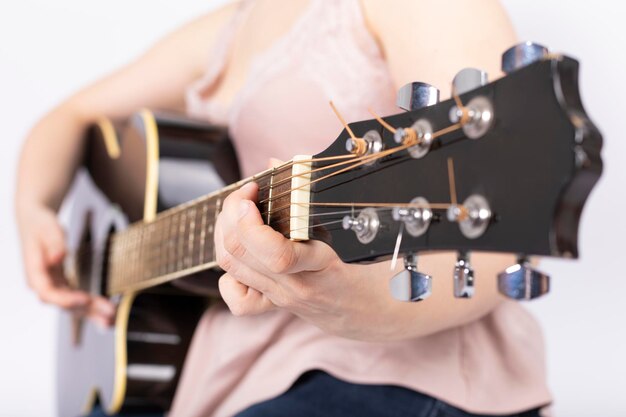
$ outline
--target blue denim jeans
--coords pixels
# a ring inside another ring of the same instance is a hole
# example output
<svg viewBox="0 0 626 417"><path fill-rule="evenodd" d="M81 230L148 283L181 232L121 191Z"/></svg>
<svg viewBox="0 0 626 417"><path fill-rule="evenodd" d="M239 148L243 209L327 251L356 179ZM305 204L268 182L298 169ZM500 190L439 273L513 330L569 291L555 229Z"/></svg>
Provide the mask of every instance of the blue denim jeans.
<svg viewBox="0 0 626 417"><path fill-rule="evenodd" d="M121 414L116 414L115 417L163 417L163 414L159 413L132 413L134 414L126 413ZM97 407L86 417L111 417L98 407ZM65 417L64 415L59 417Z"/></svg>
<svg viewBox="0 0 626 417"><path fill-rule="evenodd" d="M370 385L349 383L336 378L322 371L311 371L302 375L288 391L277 397L257 404L239 413L234 417L348 417L353 416L360 417L488 417L468 413L429 396L401 387L390 385ZM539 417L539 411L536 409L513 415L509 417ZM123 417L163 417L155 414L128 414ZM106 417L102 412L94 412L88 417Z"/></svg>
<svg viewBox="0 0 626 417"><path fill-rule="evenodd" d="M483 416L468 413L429 396L401 387L389 385L375 385L355 384L342 381L322 371L312 371L303 374L287 392L273 399L259 403L239 413L234 417L345 417L349 416L368 417L481 417ZM516 417L539 417L538 409L512 415Z"/></svg>

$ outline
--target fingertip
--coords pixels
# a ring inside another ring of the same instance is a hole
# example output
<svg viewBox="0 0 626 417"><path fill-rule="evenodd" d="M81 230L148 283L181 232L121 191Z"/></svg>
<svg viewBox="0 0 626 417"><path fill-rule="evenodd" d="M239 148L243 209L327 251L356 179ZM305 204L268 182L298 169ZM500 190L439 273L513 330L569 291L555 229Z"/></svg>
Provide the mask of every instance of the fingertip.
<svg viewBox="0 0 626 417"><path fill-rule="evenodd" d="M258 189L258 185L254 182L248 182L240 188L240 191L249 196L251 199L256 197Z"/></svg>
<svg viewBox="0 0 626 417"><path fill-rule="evenodd" d="M54 248L48 252L48 257L47 255L48 262L55 264L60 262L64 259L66 255L66 251L64 247L60 248Z"/></svg>
<svg viewBox="0 0 626 417"><path fill-rule="evenodd" d="M115 314L116 308L114 304L109 300L103 297L98 297L93 299L93 306L97 313L107 317L112 318Z"/></svg>

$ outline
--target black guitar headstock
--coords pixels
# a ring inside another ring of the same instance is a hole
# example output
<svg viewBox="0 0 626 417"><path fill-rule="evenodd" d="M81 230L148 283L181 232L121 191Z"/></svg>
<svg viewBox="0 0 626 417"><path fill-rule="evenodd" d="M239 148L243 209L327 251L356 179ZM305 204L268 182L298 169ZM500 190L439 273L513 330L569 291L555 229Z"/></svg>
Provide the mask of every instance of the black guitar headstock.
<svg viewBox="0 0 626 417"><path fill-rule="evenodd" d="M470 296L473 279L466 255L473 251L506 252L520 255L521 263L501 275L500 290L515 298L533 298L547 290L547 277L532 269L524 259L530 255L578 258L578 228L583 205L602 171L601 157L602 137L583 109L578 88L578 61L565 56L552 55L536 44L525 43L512 48L503 55L503 68L508 75L483 86L485 75L477 70L464 70L455 79L455 98L440 102L433 88L416 82L402 90L399 99L409 111L379 120L374 119L350 124L349 130L344 130L330 147L313 158L310 200L310 237L328 242L345 262L370 261L391 257L394 252L406 255L407 274L395 281L406 299L421 299L429 290L429 277L420 277L410 255L422 251L457 250L460 254L457 272L458 296ZM341 160L334 158L351 152L355 157Z"/></svg>

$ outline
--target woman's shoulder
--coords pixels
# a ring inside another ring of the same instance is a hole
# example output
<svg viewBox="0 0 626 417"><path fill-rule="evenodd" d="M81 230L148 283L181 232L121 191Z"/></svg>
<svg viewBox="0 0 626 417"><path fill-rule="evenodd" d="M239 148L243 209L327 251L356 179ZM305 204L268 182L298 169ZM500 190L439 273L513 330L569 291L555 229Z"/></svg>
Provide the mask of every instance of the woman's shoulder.
<svg viewBox="0 0 626 417"><path fill-rule="evenodd" d="M391 8L388 3L381 0L360 0L367 27L379 44L389 65L391 74L397 86L417 79L438 86L442 91L442 97L447 97L449 93L448 85L457 71L468 66L484 69L493 76L500 74L500 53L516 42L516 36L510 21L504 9L498 0L486 0L481 3L478 11L475 3L462 0L437 1L433 0L397 0Z"/></svg>
<svg viewBox="0 0 626 417"><path fill-rule="evenodd" d="M203 31L205 36L213 39L217 37L222 29L231 21L245 0L231 0L203 15L194 21L189 23L189 26L194 26L199 30Z"/></svg>

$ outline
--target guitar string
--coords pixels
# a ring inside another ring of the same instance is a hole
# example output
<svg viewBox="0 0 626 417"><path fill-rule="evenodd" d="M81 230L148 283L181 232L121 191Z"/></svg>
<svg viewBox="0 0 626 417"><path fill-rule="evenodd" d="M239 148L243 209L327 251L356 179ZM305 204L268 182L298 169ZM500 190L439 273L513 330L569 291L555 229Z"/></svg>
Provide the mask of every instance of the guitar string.
<svg viewBox="0 0 626 417"><path fill-rule="evenodd" d="M294 191L311 185L312 184L325 180L339 174L350 171L355 168L370 162L373 159L378 159L409 148L416 145L412 143L399 146L370 156L373 158L368 158L359 162L321 177L299 186L288 190L271 197L259 201L259 204L261 204L274 201L289 194ZM445 134L460 128L459 124L456 124L432 134L433 140L439 138ZM273 209L262 213L262 215L273 214L277 213L277 212L291 207L289 204L288 206L284 206L277 209Z"/></svg>
<svg viewBox="0 0 626 417"><path fill-rule="evenodd" d="M314 206L340 207L342 206L359 207L363 206L374 207L378 210L391 210L396 207L418 208L425 206L422 204L400 203L349 203L337 202L335 203L307 203L309 204L299 203L300 204ZM126 285L136 284L139 281L145 283L157 279L164 274L160 272L164 266L169 271L168 263L167 265L157 265L156 268L150 267L146 268L149 271L160 271L155 274L150 274L146 277L140 277L135 274L124 274L123 278L111 283L111 288L122 288ZM291 228L288 233L280 233L287 237L293 232L304 229L314 229L344 222L342 217L341 219L326 221L322 223L299 228ZM427 206L432 209L443 209L449 207L450 203L434 203ZM347 210L343 211L337 211L325 213L316 213L319 215L334 215L354 212L352 210ZM195 267L197 265L191 261L187 268ZM193 259L194 253L184 255ZM145 268L144 264L139 266ZM137 256L141 260L141 256Z"/></svg>
<svg viewBox="0 0 626 417"><path fill-rule="evenodd" d="M178 238L177 236L176 238L172 239L170 238L168 239L164 242L162 243L167 243L165 244L169 245L173 239L176 242L177 242ZM168 213L164 216L161 217L161 221L162 220L169 215L175 214L173 213L175 212L172 212ZM143 234L142 232L146 229L138 229L140 230L139 237L141 239ZM356 205L352 203L344 204L346 203L341 203L341 205L348 205L353 206ZM354 164L354 166L352 167L348 167L349 170L350 169L356 166L361 165L359 164ZM137 236L130 236L130 237L133 237L135 241L136 239L137 241ZM348 170L346 169L344 169L339 171L343 171L341 172ZM391 151L397 151L395 148ZM214 208L218 205L215 206L211 208ZM320 227L318 226L312 226L315 227ZM129 236L130 235L126 235L128 238ZM373 204L368 204L371 205Z"/></svg>
<svg viewBox="0 0 626 417"><path fill-rule="evenodd" d="M325 170L350 163L356 160L361 160L365 159L369 162L372 156L377 155L383 157L378 154L362 155L360 158L353 154L343 156L354 160L334 164L321 167L290 176L268 186L262 187L259 191L267 189L273 189L287 182L294 177L300 177L320 171ZM439 130L431 135L433 140L446 134L461 128L468 120L463 118L460 122ZM353 141L357 139L352 130L331 100L329 103L332 109ZM397 129L393 127L377 114L370 108L367 109L381 125L392 133L395 133ZM454 88L452 94L458 107L466 114L467 110L462 104ZM311 162L320 161L324 159L332 159L338 157L328 157L315 159L298 161L298 163ZM419 144L419 140L416 136L414 131L410 128L409 132L414 134L408 138L417 142L410 146Z"/></svg>
<svg viewBox="0 0 626 417"><path fill-rule="evenodd" d="M391 210L394 208L428 208L434 210L447 209L455 203L431 203L427 204L415 203L367 203L363 202L355 203L333 202L319 203L297 203L289 205L328 207L366 207L375 208L377 211L382 210ZM308 218L352 213L354 210L343 210L338 211L315 213L306 215L292 216L286 217L271 224L273 225L280 224L295 218ZM170 235L168 238L159 240L158 245L168 244L178 239L180 235ZM87 247L83 252L93 251L93 247ZM136 239L136 236L128 236L132 239ZM293 230L305 229L304 228L292 229ZM311 227L319 227L319 225L315 225ZM81 250L74 253L81 253Z"/></svg>
<svg viewBox="0 0 626 417"><path fill-rule="evenodd" d="M342 165L351 163L351 165L299 186L283 192L269 198L259 201L259 204L268 203L276 200L296 190L309 186L314 183L321 181L354 169L372 160L376 160L416 145L420 143L420 139L415 136L406 139L405 144L380 153L358 157L354 155L344 155L337 157L315 158L311 158L311 162L342 159L349 159L345 161L318 168L309 172L300 173L281 180L275 184L270 183L269 187L263 187L263 190L268 188L272 189L282 184L295 177L301 177L321 170L325 170ZM452 125L433 133L432 138L433 140L446 134L462 127L468 121L468 111L462 104L453 87L453 97L462 114L460 122ZM294 166L294 160L258 176L250 178L248 181L244 180L243 184L254 180L276 175L276 173L281 173ZM332 102L331 107L348 132L352 139L356 138L353 132L341 116ZM390 131L395 132L394 128L370 110L381 125ZM335 206L342 205L354 207L366 204L367 203L330 203L326 206ZM169 215L174 214L174 211L161 216L161 221ZM281 208L275 211L268 210L268 215L285 208ZM376 206L380 207L380 203L375 204L367 204L369 206ZM208 201L207 197L198 201L203 202ZM320 227L320 225L314 225L307 228ZM143 233L141 233L139 238L143 238ZM170 238L166 241L169 245ZM298 163L302 163L306 161L298 161ZM435 204L429 207L435 208ZM445 207L451 206L446 203ZM357 163L352 164L356 159ZM181 206L179 210L184 209Z"/></svg>
<svg viewBox="0 0 626 417"><path fill-rule="evenodd" d="M458 109L462 112L462 116L459 122L432 133L431 137L433 141L451 132L462 128L469 120L469 111L463 104L453 84L451 94ZM404 145L389 149L390 150L360 157L361 162L354 164L348 168L353 169L370 161L370 159L376 160L388 155L419 144L420 140L415 133L413 129L407 130L414 135L409 135ZM314 183L346 171L348 169L342 169L317 179L293 189L281 193L265 200L270 202L293 191L309 186ZM394 134L398 130L386 122L370 108L367 109L381 125ZM349 133L352 139L356 139L352 131L339 112L331 100L330 105L344 127ZM302 176L307 173L301 173L296 176ZM263 200L258 203L263 203Z"/></svg>
<svg viewBox="0 0 626 417"><path fill-rule="evenodd" d="M282 192L270 198L269 197L260 201L259 204L274 201L279 198L283 197L292 192L306 187L334 176L351 170L370 162L401 151L417 145L421 142L418 138L416 141L410 141L408 143L374 154L368 155L364 157L358 158L359 162L353 164L347 167L343 168L299 186ZM446 134L459 129L462 127L461 123L457 123L435 132L431 135L433 140L438 139ZM304 175L307 173L303 173L292 176L291 178ZM335 165L344 164L344 163L333 164Z"/></svg>
<svg viewBox="0 0 626 417"><path fill-rule="evenodd" d="M319 178L313 181L319 181L349 170L357 167L372 160L376 160L393 153L398 152L412 146L419 144L419 140L415 143L411 143L396 147L380 153L358 157L352 154L310 159L298 161L297 163L325 161L341 159L349 159L349 160L325 166L312 170L290 176L270 185L269 187L260 187L259 190L268 188L273 189L282 184L295 177L299 177L320 171L351 163L355 160L360 161L346 169L340 170L324 177ZM279 173L286 171L294 165L295 161L290 161L285 164L244 180L234 185L242 185L255 180L273 176ZM211 196L202 196L197 199L165 211L156 216L162 218L173 214L198 202L208 201ZM460 128L467 121L461 120L461 122L452 125L435 132L431 135L433 140ZM331 101L330 103L331 107L352 138L356 137L349 126L345 121ZM269 199L259 201L259 204L272 201L300 188L306 187L314 182L310 182L284 192ZM369 111L381 125L392 132L396 130L379 116L370 108ZM454 88L453 87L452 95L458 107L466 114L467 112ZM263 214L274 214L270 211ZM140 223L132 226L139 226L143 224L139 222Z"/></svg>
<svg viewBox="0 0 626 417"><path fill-rule="evenodd" d="M349 158L349 160L317 168L310 171L292 175L273 184L268 188L273 189L295 177L300 177L312 173L352 163L352 165L336 171L301 185L260 201L259 204L268 203L276 200L287 195L296 190L309 186L314 183L319 182L334 176L351 170L366 163L406 149L419 143L419 139L416 143L411 142L379 153L360 157L356 157L353 155L342 155L337 157L311 158L310 161L324 161ZM210 197L204 196L198 199L176 207L159 214L154 222L163 221L166 217L171 216L195 204L209 201ZM259 179L263 179L269 176L273 176L278 172L283 172L293 166L294 162L290 161L282 166L268 171L268 172L243 180L243 184ZM458 123L433 133L432 136L433 140L460 128L462 124ZM370 109L380 123L389 130L394 129L384 121ZM287 207L278 209L265 211L262 215L272 215ZM138 228L146 224L138 222L126 229ZM211 208L216 208L218 204L209 206ZM353 163L354 159L360 162ZM305 161L298 161L301 163Z"/></svg>

